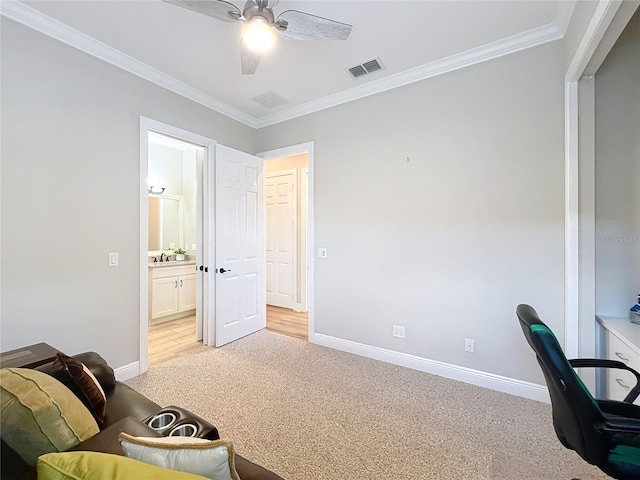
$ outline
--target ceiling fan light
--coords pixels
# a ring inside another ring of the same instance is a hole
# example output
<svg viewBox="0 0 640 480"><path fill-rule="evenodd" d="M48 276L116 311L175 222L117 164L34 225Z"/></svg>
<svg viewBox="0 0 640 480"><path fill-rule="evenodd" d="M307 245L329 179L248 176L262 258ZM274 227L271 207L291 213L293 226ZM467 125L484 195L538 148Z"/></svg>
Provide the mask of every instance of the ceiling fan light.
<svg viewBox="0 0 640 480"><path fill-rule="evenodd" d="M253 17L247 24L243 33L242 42L251 50L257 52L264 52L271 48L274 44L276 39L275 32L271 26L258 18Z"/></svg>

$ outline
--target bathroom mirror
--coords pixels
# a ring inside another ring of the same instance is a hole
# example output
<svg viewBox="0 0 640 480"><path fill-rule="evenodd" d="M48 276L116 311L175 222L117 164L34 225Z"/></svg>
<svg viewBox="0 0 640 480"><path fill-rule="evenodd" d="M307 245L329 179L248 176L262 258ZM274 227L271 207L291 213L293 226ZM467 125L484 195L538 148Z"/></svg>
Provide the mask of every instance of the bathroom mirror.
<svg viewBox="0 0 640 480"><path fill-rule="evenodd" d="M177 195L164 194L162 195L149 195L148 200L149 206L148 210L149 222L149 243L148 248L149 252L158 252L169 249L181 248L185 248L184 231L184 201L183 196Z"/></svg>

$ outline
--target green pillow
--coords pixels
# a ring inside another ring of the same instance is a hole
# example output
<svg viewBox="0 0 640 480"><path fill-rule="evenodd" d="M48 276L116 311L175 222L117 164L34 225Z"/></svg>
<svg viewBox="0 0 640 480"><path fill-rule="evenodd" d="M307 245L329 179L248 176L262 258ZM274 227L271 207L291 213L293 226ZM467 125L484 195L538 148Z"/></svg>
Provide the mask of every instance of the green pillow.
<svg viewBox="0 0 640 480"><path fill-rule="evenodd" d="M170 480L206 480L205 477L171 470L151 465L122 456L97 452L76 451L78 452L51 453L41 456L37 463L37 480Z"/></svg>
<svg viewBox="0 0 640 480"><path fill-rule="evenodd" d="M40 371L20 368L9 368L0 370L0 421L1 427L0 436L28 465L35 466L39 456L45 453L64 451L97 434L99 429L91 413L71 391L56 379Z"/></svg>

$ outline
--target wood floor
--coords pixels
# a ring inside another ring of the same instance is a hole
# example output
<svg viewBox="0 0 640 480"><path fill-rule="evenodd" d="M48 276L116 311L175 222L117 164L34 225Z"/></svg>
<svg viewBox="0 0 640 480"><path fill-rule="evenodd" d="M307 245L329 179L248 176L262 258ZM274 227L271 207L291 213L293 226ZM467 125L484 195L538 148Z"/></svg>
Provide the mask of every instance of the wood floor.
<svg viewBox="0 0 640 480"><path fill-rule="evenodd" d="M308 316L306 312L296 312L290 309L267 305L267 316L266 329L271 331L306 340L308 340Z"/></svg>
<svg viewBox="0 0 640 480"><path fill-rule="evenodd" d="M182 353L195 347L202 345L202 341L196 341L196 315L190 316L152 326L149 327L148 344L148 360L149 366L156 365L177 356Z"/></svg>
<svg viewBox="0 0 640 480"><path fill-rule="evenodd" d="M202 345L202 341L196 341L196 317L194 315L149 327L148 345L149 351L148 362L150 366L156 365L179 355L198 346ZM294 311L289 309L267 305L267 324L266 329L278 333L306 340L308 339L308 326L307 313Z"/></svg>

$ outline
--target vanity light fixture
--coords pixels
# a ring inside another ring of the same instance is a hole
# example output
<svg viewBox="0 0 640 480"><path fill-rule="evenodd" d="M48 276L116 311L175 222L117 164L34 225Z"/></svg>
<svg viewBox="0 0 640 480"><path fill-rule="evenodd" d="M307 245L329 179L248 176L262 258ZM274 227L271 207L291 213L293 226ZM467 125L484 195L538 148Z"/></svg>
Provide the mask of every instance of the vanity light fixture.
<svg viewBox="0 0 640 480"><path fill-rule="evenodd" d="M161 195L166 189L166 187L158 187L150 185L149 184L148 189L149 193L155 195Z"/></svg>

